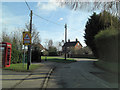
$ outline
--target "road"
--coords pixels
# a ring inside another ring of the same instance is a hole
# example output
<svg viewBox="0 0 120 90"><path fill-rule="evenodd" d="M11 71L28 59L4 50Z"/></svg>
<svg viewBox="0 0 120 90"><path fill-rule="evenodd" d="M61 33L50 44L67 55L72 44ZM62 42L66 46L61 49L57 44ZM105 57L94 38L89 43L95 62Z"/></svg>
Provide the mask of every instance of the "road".
<svg viewBox="0 0 120 90"><path fill-rule="evenodd" d="M36 89L43 88L116 88L118 87L117 82L118 78L117 74L115 74L109 73L94 66L93 63L94 60L90 59L77 59L77 62L71 63L58 63L46 61L47 62L41 62L45 65L44 66L37 69L32 72L15 72L11 71L3 70L2 77L2 84L3 88L38 88Z"/></svg>
<svg viewBox="0 0 120 90"><path fill-rule="evenodd" d="M56 64L56 68L52 74L50 78L48 83L47 88L54 88L52 87L57 88L117 88L118 86L118 76L117 74L113 74L105 71L98 68L93 65L93 61L97 61L94 59L95 60L91 59L77 59L78 62L76 62L68 64Z"/></svg>

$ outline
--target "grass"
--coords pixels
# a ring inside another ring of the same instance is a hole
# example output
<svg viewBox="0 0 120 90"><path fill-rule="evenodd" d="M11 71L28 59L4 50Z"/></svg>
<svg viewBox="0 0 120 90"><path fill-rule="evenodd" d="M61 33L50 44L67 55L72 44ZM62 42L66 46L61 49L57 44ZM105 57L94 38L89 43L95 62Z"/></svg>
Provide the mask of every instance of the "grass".
<svg viewBox="0 0 120 90"><path fill-rule="evenodd" d="M47 61L49 61L61 63L67 63L76 62L76 60L69 58L68 57L66 61L64 58L58 57L53 57L47 56ZM44 60L45 60L45 56L42 56L41 59Z"/></svg>
<svg viewBox="0 0 120 90"><path fill-rule="evenodd" d="M99 67L104 69L108 71L117 73L118 71L118 63L116 62L112 63L114 62L107 62L100 60L94 63Z"/></svg>
<svg viewBox="0 0 120 90"><path fill-rule="evenodd" d="M26 65L25 63L23 68L23 63L18 63L20 64L11 64L10 67L6 67L2 69L9 70L17 71L26 72L31 71L38 68L39 67L43 66L39 64L31 64L29 70L27 70L27 63Z"/></svg>
<svg viewBox="0 0 120 90"><path fill-rule="evenodd" d="M24 72L28 72L38 68L39 67L43 66L41 65L43 64L32 64L31 63L30 68L31 69L27 70L27 63L26 65L25 63L23 68L23 63L20 63L16 64L11 64L10 67L6 67L2 69L8 70L19 71ZM49 61L61 63L67 63L76 62L76 60L68 58L66 59L68 60L64 60L64 58L57 57L53 57L47 56L47 61ZM45 60L45 56L42 56L41 59L44 60Z"/></svg>

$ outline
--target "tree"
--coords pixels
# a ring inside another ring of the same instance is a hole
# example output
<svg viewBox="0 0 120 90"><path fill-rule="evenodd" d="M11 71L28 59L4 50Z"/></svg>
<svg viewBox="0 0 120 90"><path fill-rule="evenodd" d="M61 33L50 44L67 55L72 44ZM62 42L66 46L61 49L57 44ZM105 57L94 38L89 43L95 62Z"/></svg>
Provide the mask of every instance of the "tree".
<svg viewBox="0 0 120 90"><path fill-rule="evenodd" d="M112 14L117 14L115 15L120 16L119 12L120 4L120 0L115 0L110 2L108 1L109 2L104 2L101 0L102 1L94 0L92 3L91 1L85 2L77 2L73 1L69 2L67 0L63 0L65 1L59 3L63 6L65 5L71 8L72 9L76 10L83 9L87 9L89 11L93 11L97 9L101 9L103 12L105 10L114 13Z"/></svg>
<svg viewBox="0 0 120 90"><path fill-rule="evenodd" d="M2 42L9 42L10 44L11 40L8 34L4 31L2 33Z"/></svg>
<svg viewBox="0 0 120 90"><path fill-rule="evenodd" d="M49 47L49 48L48 52L50 56L56 56L57 54L57 48L53 46Z"/></svg>
<svg viewBox="0 0 120 90"><path fill-rule="evenodd" d="M48 42L48 48L53 46L53 42L54 41L50 40Z"/></svg>
<svg viewBox="0 0 120 90"><path fill-rule="evenodd" d="M114 26L118 27L117 24L118 26L117 19L118 18L116 18L109 13L105 11L97 15L96 13L93 14L87 22L85 28L86 26L85 31L85 36L84 34L85 42L89 47L90 47L93 52L93 53L97 58L98 56L98 55L96 47L94 40L95 39L95 35L100 32L100 31L105 29L111 26L112 25L116 25Z"/></svg>
<svg viewBox="0 0 120 90"><path fill-rule="evenodd" d="M31 61L34 62L41 62L41 49L39 45L40 44L34 44L34 46L32 52L32 57Z"/></svg>
<svg viewBox="0 0 120 90"><path fill-rule="evenodd" d="M60 51L62 50L62 42L56 42L55 45L55 46L59 52Z"/></svg>
<svg viewBox="0 0 120 90"><path fill-rule="evenodd" d="M49 40L47 39L46 38L44 42L44 46L47 50L48 48L48 44Z"/></svg>
<svg viewBox="0 0 120 90"><path fill-rule="evenodd" d="M32 38L32 42L33 44L37 44L41 42L41 41L39 33L36 28L34 24L32 26L32 30L31 34ZM27 29L28 32L30 29L30 25L29 24L25 24L25 28Z"/></svg>

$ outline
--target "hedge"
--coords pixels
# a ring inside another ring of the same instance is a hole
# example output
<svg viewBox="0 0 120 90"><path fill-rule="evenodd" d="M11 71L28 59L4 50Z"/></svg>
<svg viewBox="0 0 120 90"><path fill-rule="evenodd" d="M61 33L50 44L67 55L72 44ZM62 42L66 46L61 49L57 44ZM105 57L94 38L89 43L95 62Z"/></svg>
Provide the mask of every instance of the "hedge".
<svg viewBox="0 0 120 90"><path fill-rule="evenodd" d="M114 62L118 62L118 34L117 30L113 27L109 27L111 28L108 28L105 30L98 33L95 37L95 41L99 56L99 59L105 61Z"/></svg>

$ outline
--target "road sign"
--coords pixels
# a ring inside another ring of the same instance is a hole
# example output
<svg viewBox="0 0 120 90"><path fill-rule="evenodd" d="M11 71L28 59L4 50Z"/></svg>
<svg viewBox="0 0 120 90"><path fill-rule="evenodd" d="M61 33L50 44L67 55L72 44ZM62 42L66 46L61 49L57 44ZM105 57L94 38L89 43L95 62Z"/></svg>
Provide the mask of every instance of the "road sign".
<svg viewBox="0 0 120 90"><path fill-rule="evenodd" d="M30 45L31 43L31 33L29 32L23 32L23 44L26 45Z"/></svg>

